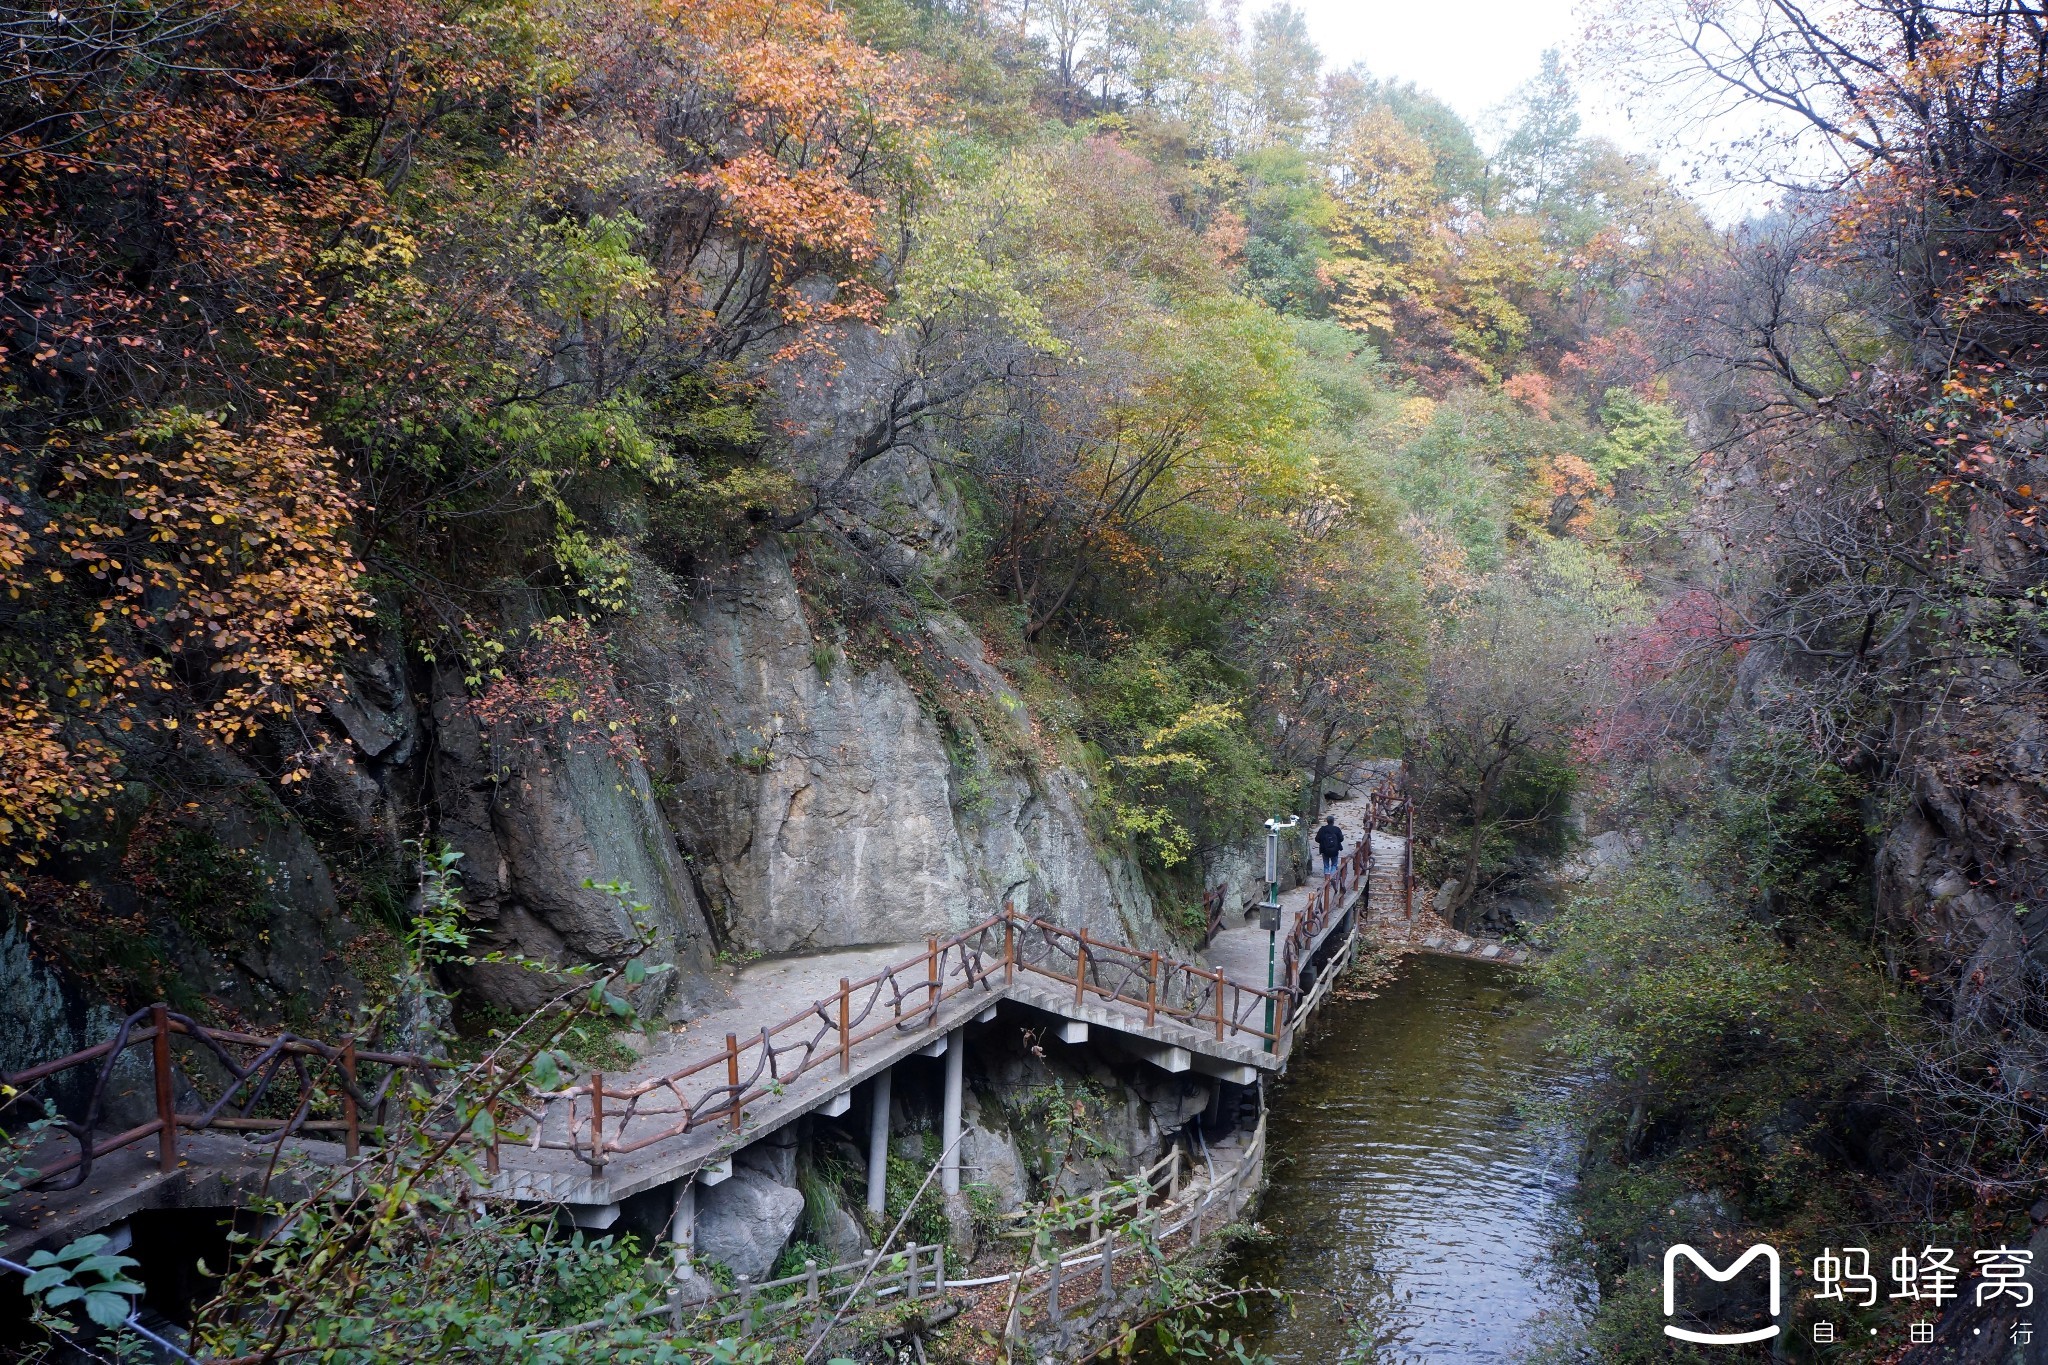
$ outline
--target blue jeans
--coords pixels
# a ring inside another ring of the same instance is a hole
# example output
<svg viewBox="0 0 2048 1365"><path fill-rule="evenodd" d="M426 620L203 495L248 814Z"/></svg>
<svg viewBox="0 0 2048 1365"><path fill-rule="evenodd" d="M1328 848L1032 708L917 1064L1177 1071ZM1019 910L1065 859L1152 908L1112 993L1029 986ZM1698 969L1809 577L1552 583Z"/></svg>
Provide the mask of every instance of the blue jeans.
<svg viewBox="0 0 2048 1365"><path fill-rule="evenodd" d="M1337 871L1340 855L1335 853L1323 853L1322 858L1323 876L1334 876Z"/></svg>

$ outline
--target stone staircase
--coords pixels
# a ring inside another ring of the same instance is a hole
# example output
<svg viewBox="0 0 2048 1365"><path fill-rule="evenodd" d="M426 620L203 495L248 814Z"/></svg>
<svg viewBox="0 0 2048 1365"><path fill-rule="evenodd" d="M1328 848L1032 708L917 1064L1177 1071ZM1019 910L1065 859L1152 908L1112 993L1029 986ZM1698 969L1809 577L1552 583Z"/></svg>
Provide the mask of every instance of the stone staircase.
<svg viewBox="0 0 2048 1365"><path fill-rule="evenodd" d="M1422 953L1461 957L1507 965L1520 965L1529 961L1530 951L1487 936L1461 933L1433 910L1431 892L1422 887L1414 888L1412 906L1405 893L1407 839L1401 835L1375 833L1367 930L1375 941L1399 953Z"/></svg>

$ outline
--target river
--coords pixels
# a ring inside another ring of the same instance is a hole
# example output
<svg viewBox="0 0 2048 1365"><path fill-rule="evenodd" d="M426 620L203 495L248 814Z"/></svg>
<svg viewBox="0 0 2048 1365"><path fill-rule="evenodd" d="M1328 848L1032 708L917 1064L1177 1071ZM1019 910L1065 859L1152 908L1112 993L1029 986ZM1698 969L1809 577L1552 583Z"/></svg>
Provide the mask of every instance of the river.
<svg viewBox="0 0 2048 1365"><path fill-rule="evenodd" d="M1543 1029L1510 971L1460 959L1412 957L1374 1000L1328 1002L1316 1036L1296 1056L1270 1107L1268 1184L1258 1219L1273 1236L1240 1249L1226 1273L1298 1293L1292 1312L1265 1310L1253 1318L1257 1346L1281 1361L1359 1361L1376 1365L1508 1361L1576 1317L1592 1295L1589 1280L1549 1255L1575 1159L1570 1141L1555 1127L1525 1118L1525 1101L1561 1097L1577 1081L1571 1069L1543 1049Z"/></svg>

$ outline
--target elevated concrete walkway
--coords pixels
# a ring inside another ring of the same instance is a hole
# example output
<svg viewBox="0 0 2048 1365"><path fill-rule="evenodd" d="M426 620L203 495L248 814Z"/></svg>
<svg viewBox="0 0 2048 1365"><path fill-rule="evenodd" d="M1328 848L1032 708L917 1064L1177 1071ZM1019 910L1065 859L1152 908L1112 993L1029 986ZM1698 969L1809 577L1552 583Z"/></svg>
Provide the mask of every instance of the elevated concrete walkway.
<svg viewBox="0 0 2048 1365"><path fill-rule="evenodd" d="M885 1088L895 1065L916 1054L944 1058L947 1140L959 1131L961 1056L971 1026L1005 1014L1073 1044L1095 1036L1168 1073L1189 1071L1243 1085L1284 1068L1299 1028L1328 993L1319 977L1341 968L1360 929L1360 902L1400 877L1402 841L1376 837L1368 860L1354 856L1369 806L1358 799L1332 807L1352 843L1343 873L1328 887L1320 876L1283 896L1280 929L1272 936L1251 923L1226 923L1205 951L1180 960L1007 912L944 941L866 947L757 962L740 973L730 1004L660 1038L655 1049L625 1071L585 1077L542 1101L533 1119L512 1124L489 1154L488 1189L512 1199L567 1206L599 1227L621 1200L663 1186L678 1189L678 1240L687 1240L690 1187L719 1183L731 1173L733 1154L812 1112L847 1114L857 1088ZM271 1147L219 1130L223 1118L178 1113L171 1161L158 1145L165 1120L104 1139L90 1178L76 1189L19 1195L2 1212L8 1253L55 1243L146 1207L227 1205L242 1202L273 1171ZM304 1123L301 1115L281 1151L329 1170L348 1164L344 1144L307 1135L340 1129L338 1122ZM121 1047L156 1047L159 1073L172 1075L168 1038L190 1047L209 1031L171 1020L158 1047L154 1025L125 1034ZM236 1037L238 1044L332 1066L342 1064L340 1049L304 1040ZM170 1080L158 1088L159 1109L170 1115ZM944 1183L958 1188L957 1151ZM76 1064L112 1067L87 1053ZM174 1084L190 1089L181 1067Z"/></svg>

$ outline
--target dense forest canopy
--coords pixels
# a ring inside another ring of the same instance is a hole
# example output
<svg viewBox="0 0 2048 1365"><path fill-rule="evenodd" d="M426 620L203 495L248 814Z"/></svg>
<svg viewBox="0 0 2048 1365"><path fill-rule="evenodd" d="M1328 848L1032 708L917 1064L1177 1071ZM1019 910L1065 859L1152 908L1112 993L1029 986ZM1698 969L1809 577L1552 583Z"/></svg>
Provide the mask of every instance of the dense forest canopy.
<svg viewBox="0 0 2048 1365"><path fill-rule="evenodd" d="M1744 160L1792 186L1764 215L1719 229L1649 159L1586 133L1558 53L1479 130L1426 91L1327 60L1285 3L1250 14L1193 0L368 0L89 0L64 8L0 5L0 579L0 891L44 957L110 1000L207 1002L174 968L183 910L165 860L222 872L201 808L230 786L353 848L345 909L420 955L435 933L494 946L437 895L436 829L350 830L349 661L373 654L451 673L503 776L537 752L655 756L677 715L621 662L633 621L770 548L792 563L823 671L895 669L939 724L960 786L1057 763L1088 775L1099 838L1136 858L1156 902L1196 915L1207 866L1268 814L1319 811L1326 787L1367 757L1405 757L1431 831L1418 863L1441 913L1475 924L1496 892L1594 832L1621 831L1632 850L1541 933L1571 1046L1597 1065L1586 1227L1606 1292L1590 1343L1616 1360L1655 1341L1654 1269L1630 1252L1642 1228L1697 1194L1723 1226L1800 1242L1825 1225L2022 1235L2044 1174L2041 719L2043 422L2043 12L2025 3L1826 0L1612 7L1589 50L1685 112L1760 111ZM945 663L953 621L966 621L1030 711L1024 739ZM290 1264L264 1262L241 1290L275 1294ZM228 1356L260 1317L213 1321ZM374 1278L334 1291L345 1316Z"/></svg>

